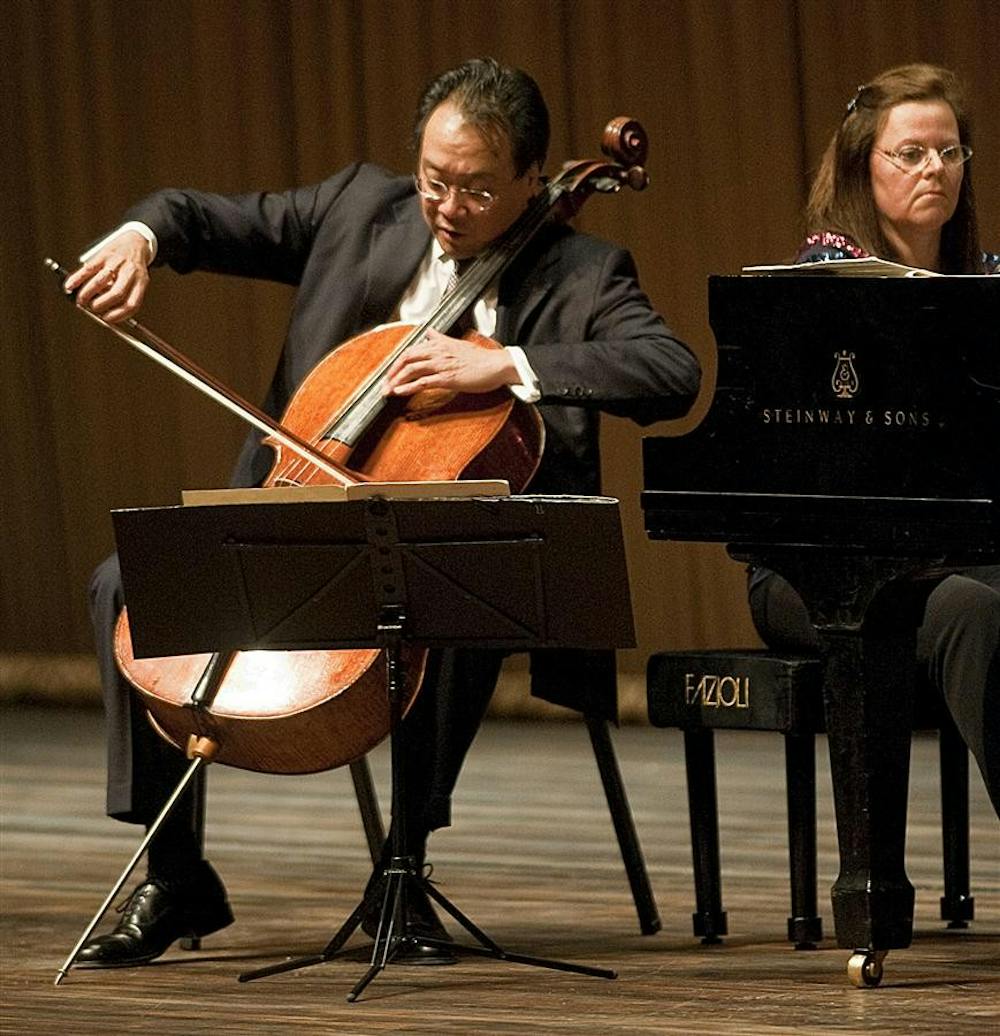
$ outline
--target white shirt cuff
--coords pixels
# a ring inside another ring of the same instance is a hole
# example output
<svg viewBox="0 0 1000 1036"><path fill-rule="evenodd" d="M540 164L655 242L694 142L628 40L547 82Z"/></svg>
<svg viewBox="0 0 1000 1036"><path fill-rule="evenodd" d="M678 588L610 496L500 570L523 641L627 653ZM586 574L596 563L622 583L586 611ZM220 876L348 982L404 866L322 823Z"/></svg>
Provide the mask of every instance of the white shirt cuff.
<svg viewBox="0 0 1000 1036"><path fill-rule="evenodd" d="M537 377L532 369L524 352L520 347L508 346L507 349L520 377L520 384L513 384L509 386L511 392L521 401L527 403L535 403L540 399L541 395Z"/></svg>
<svg viewBox="0 0 1000 1036"><path fill-rule="evenodd" d="M148 263L152 263L157 253L158 245L157 238L151 228L139 221L128 221L85 251L79 258L79 262L84 263L109 242L124 232L134 231L140 234L147 242L149 249Z"/></svg>

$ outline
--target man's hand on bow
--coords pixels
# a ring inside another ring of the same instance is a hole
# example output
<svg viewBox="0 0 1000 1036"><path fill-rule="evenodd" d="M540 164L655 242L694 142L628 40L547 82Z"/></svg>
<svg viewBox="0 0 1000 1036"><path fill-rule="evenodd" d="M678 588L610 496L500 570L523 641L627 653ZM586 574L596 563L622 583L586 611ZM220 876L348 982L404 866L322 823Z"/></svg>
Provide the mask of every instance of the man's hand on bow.
<svg viewBox="0 0 1000 1036"><path fill-rule="evenodd" d="M140 307L149 283L148 265L149 245L141 234L130 230L117 235L109 241L67 278L63 288L69 293L78 288L75 302L111 323L119 322L133 315Z"/></svg>

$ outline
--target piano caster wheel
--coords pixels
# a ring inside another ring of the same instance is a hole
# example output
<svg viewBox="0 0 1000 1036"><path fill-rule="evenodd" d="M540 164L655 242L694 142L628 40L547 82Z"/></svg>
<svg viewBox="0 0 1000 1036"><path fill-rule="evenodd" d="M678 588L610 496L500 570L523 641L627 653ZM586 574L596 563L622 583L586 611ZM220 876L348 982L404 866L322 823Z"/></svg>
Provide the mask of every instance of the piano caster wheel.
<svg viewBox="0 0 1000 1036"><path fill-rule="evenodd" d="M883 975L883 961L888 951L868 950L857 950L849 959L847 968L849 981L857 988L876 987L881 983Z"/></svg>

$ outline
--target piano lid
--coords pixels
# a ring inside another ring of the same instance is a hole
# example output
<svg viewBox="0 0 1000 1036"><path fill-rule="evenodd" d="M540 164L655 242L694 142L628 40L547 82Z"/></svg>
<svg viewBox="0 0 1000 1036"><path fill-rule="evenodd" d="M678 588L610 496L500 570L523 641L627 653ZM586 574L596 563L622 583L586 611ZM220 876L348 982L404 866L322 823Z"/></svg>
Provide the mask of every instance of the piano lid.
<svg viewBox="0 0 1000 1036"><path fill-rule="evenodd" d="M733 277L709 278L709 315L718 346L718 374L714 400L702 424L684 437L648 437L643 441L644 489L642 500L650 536L727 541L763 537L766 542L804 542L898 549L901 543L922 552L931 544L976 542L997 537L1000 490L1000 277L935 278Z"/></svg>

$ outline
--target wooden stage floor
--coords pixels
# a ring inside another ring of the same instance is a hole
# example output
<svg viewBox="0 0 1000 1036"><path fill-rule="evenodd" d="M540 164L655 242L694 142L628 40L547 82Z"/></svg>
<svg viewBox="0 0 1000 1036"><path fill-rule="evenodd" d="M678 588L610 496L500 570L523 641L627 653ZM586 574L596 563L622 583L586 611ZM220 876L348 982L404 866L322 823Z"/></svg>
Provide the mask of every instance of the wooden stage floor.
<svg viewBox="0 0 1000 1036"><path fill-rule="evenodd" d="M209 774L208 851L227 884L238 920L192 953L175 947L150 967L112 971L73 971L57 989L53 977L139 842L136 831L103 818L103 733L98 712L18 705L2 708L2 883L0 887L0 1032L12 1034L254 1034L718 1034L840 1033L981 1034L1000 1027L1000 829L976 773L972 789L972 881L977 917L968 931L947 931L937 917L940 880L936 742L924 736L915 741L906 869L918 893L913 947L888 954L882 987L856 990L845 978L848 953L833 944L828 892L837 867L825 745L819 754L820 902L828 937L815 952L796 952L784 940L788 895L781 740L776 734L732 734L719 736L724 891L731 935L722 946L702 947L690 932L693 898L680 736L634 725L614 735L664 927L656 936L640 935L583 723L489 721L472 751L455 800L455 827L434 836L430 854L441 890L507 950L616 969L615 981L470 957L446 968L389 967L351 1005L344 998L364 971L366 959L340 960L246 984L235 981L240 972L320 950L353 906L366 880L366 853L347 771L290 779L214 767ZM383 805L387 805L387 745L372 754Z"/></svg>

